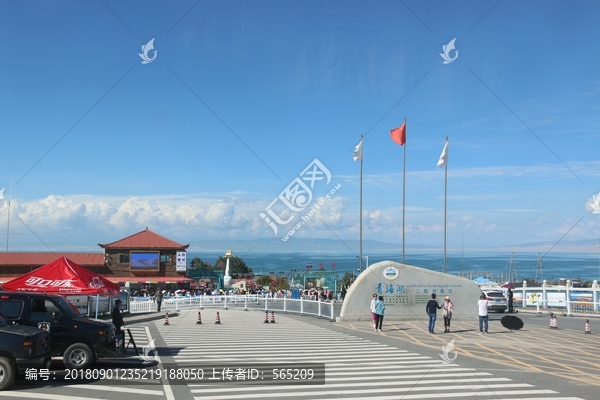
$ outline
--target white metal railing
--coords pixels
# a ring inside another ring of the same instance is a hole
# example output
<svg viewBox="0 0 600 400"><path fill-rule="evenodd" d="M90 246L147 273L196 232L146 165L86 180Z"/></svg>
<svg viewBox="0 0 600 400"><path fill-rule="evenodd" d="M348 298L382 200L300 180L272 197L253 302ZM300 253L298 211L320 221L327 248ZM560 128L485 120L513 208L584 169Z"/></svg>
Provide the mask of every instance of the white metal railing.
<svg viewBox="0 0 600 400"><path fill-rule="evenodd" d="M523 301L520 299L513 302L514 307L526 311L535 311L538 313L546 312L550 313L550 312L570 315L574 314L579 315L590 315L600 316L600 303L596 302L568 301L545 300L541 299L534 302L525 301L525 306L522 305Z"/></svg>
<svg viewBox="0 0 600 400"><path fill-rule="evenodd" d="M304 298L297 299L293 299L285 297L270 297L263 295L224 295L212 296L205 296L181 297L163 299L161 303L161 311L165 312L192 309L202 309L205 307L221 307L226 310L229 307L243 307L246 311L250 307L256 309L262 308L266 311L278 310L287 313L293 313L311 315L328 318L331 320L335 319L333 302L316 300L308 300ZM137 300L133 297L128 305L130 313L157 312L157 305L156 301L143 299Z"/></svg>
<svg viewBox="0 0 600 400"><path fill-rule="evenodd" d="M513 306L524 311L534 311L538 313L546 312L547 313L551 312L569 315L579 315L600 316L600 287L595 280L591 288L575 288L568 285L559 287L552 286L532 287L525 286L521 288L517 288L513 290Z"/></svg>

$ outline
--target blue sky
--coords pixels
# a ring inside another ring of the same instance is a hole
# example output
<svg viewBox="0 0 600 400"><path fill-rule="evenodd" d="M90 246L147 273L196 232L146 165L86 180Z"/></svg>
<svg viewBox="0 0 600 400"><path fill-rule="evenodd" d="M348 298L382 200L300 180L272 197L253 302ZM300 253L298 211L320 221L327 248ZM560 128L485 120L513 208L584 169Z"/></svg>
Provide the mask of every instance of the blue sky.
<svg viewBox="0 0 600 400"><path fill-rule="evenodd" d="M475 248L543 241L599 239L600 217L585 208L589 199L600 191L600 77L598 48L600 4L592 1L505 1L425 2L310 1L294 2L258 1L123 2L109 1L7 2L0 3L0 121L3 149L0 161L0 185L7 200L12 192L9 250L97 250L96 243L109 242L146 228L200 248L204 240L279 238L305 214L279 208L281 218L295 217L275 234L259 214L316 158L332 173L331 182L314 187L314 203L336 184L342 186L293 237L358 239L359 163L352 161L352 149L364 133L363 238L401 243L403 148L390 141L389 131L407 119L406 243L442 247L444 171L435 167L447 135L450 139L448 174L448 246L458 248L463 234L465 246ZM454 39L458 57L451 64L442 65L442 46ZM153 37L156 60L144 66L138 52ZM7 210L0 212L0 226L7 226ZM6 242L6 229L0 229L0 243Z"/></svg>

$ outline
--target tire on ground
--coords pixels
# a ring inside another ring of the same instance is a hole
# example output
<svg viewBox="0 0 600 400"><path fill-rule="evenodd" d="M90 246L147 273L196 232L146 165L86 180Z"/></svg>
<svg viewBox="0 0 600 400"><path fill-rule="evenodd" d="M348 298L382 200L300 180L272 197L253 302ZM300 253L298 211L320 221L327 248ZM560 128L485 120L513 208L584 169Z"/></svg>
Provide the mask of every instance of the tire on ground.
<svg viewBox="0 0 600 400"><path fill-rule="evenodd" d="M66 368L78 369L86 366L93 362L94 356L88 345L81 343L75 343L66 349L63 355L63 361Z"/></svg>
<svg viewBox="0 0 600 400"><path fill-rule="evenodd" d="M3 390L9 387L13 383L15 374L15 369L11 361L4 357L0 357L0 390Z"/></svg>

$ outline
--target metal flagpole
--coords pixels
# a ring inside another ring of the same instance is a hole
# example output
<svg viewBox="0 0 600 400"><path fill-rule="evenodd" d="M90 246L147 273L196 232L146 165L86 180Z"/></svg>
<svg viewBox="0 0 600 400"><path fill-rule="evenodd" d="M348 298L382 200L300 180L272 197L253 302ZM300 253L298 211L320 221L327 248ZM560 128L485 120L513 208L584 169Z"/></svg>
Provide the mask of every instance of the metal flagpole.
<svg viewBox="0 0 600 400"><path fill-rule="evenodd" d="M447 242L446 244L447 238L447 175L448 163L446 160L445 169L445 181L444 204L444 258L443 273L446 273L446 258ZM445 156L447 161L448 155L448 149L446 146L446 154ZM446 144L448 144L448 136L446 136Z"/></svg>
<svg viewBox="0 0 600 400"><path fill-rule="evenodd" d="M406 143L402 146L404 147L403 166L403 198L402 203L403 201L402 213L403 217L402 234L402 263L405 264L405 183L406 161ZM405 133L406 131L406 116L404 122Z"/></svg>
<svg viewBox="0 0 600 400"><path fill-rule="evenodd" d="M360 254L359 259L360 257L359 266L359 275L362 271L363 251L362 232L363 234L362 223L362 182L363 158L362 154L361 155L360 160L360 205L359 203L360 211L360 247ZM363 139L363 134L360 135L361 140L361 144ZM361 147L361 154L362 153L362 148Z"/></svg>
<svg viewBox="0 0 600 400"><path fill-rule="evenodd" d="M10 251L9 250L9 243L10 223L10 216L12 197L12 179L11 177L10 184L10 189L8 205L7 214L7 231L6 248L6 252Z"/></svg>

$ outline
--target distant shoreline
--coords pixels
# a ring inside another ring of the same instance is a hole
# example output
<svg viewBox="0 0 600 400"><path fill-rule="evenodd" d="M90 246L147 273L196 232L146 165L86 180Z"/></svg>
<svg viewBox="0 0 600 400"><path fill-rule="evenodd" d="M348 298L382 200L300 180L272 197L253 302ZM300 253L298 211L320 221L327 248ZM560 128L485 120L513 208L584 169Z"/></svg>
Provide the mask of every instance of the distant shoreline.
<svg viewBox="0 0 600 400"><path fill-rule="evenodd" d="M556 254L597 254L600 258L600 248L591 246L581 247L572 246L562 247L557 246L552 249L552 246L542 247L509 247L485 248L448 248L446 253L457 254L465 253L465 258L469 254L492 253L511 253L520 254L541 253L542 256ZM206 252L213 253L225 253L225 249L237 249L236 254L244 253L250 251L254 253L269 254L293 254L302 253L311 254L315 253L334 254L340 254L351 253L348 249L344 250L340 249L329 250L316 248L316 249L305 250L293 249L287 250L279 248L273 249L264 248L247 250L239 246L232 245L221 247L194 247L190 245L188 249L188 253ZM406 254L442 254L444 248L432 247L405 247ZM66 248L58 247L54 247L53 252L58 253L71 252L94 253L101 253L101 250L91 247L70 247ZM401 252L401 246L397 247L383 248L364 248L362 253L396 253ZM35 247L16 248L12 247L9 252L21 253L32 252L48 253L48 249Z"/></svg>

